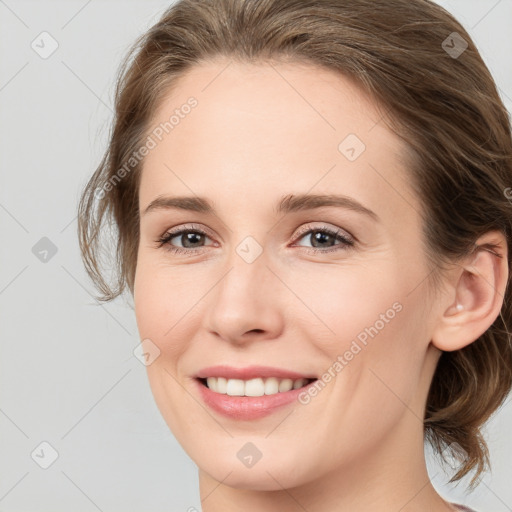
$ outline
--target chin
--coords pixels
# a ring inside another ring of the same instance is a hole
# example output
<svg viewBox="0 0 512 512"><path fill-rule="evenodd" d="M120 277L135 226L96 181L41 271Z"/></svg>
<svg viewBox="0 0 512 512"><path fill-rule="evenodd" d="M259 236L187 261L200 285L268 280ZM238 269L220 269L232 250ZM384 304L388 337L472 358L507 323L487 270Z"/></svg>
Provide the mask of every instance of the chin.
<svg viewBox="0 0 512 512"><path fill-rule="evenodd" d="M295 486L294 483L287 480L284 481L271 470L267 473L264 469L257 472L253 472L254 468L250 469L243 469L245 468L235 469L231 468L231 474L226 478L226 473L222 474L218 474L218 470L213 474L209 473L214 479L232 488L256 491L282 491L283 488L291 488Z"/></svg>
<svg viewBox="0 0 512 512"><path fill-rule="evenodd" d="M291 461L288 466L274 456L270 459L264 462L263 458L251 467L246 467L236 458L228 457L227 459L219 454L219 457L211 457L208 461L202 460L195 460L196 465L213 479L235 489L243 489L257 491L282 491L283 488L291 488L302 485L307 482L307 475L302 473L298 473L300 470L296 463Z"/></svg>

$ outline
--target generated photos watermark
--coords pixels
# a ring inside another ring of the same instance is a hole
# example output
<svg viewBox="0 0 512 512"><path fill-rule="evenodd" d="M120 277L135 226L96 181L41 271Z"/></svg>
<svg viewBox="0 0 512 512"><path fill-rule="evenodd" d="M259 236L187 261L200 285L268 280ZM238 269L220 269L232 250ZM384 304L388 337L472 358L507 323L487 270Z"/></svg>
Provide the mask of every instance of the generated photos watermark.
<svg viewBox="0 0 512 512"><path fill-rule="evenodd" d="M157 125L147 137L144 143L136 150L132 152L130 156L120 168L109 178L107 182L95 190L95 198L102 199L109 192L143 160L163 139L167 135L173 131L198 104L198 100L194 97L189 97L186 103L175 109L168 120Z"/></svg>
<svg viewBox="0 0 512 512"><path fill-rule="evenodd" d="M392 307L387 309L385 313L381 313L378 319L369 327L365 327L352 341L349 348L342 355L338 355L336 360L332 364L322 375L319 379L298 395L298 400L301 404L306 405L310 403L312 398L318 395L330 381L334 379L367 345L370 337L372 339L380 333L395 317L403 308L402 304L398 301L393 303Z"/></svg>

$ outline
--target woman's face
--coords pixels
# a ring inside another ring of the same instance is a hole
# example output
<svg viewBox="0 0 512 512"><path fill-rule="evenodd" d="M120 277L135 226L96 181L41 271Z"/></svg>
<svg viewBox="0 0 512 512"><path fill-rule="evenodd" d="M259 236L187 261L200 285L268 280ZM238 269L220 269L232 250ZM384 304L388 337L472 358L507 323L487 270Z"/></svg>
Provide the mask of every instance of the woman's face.
<svg viewBox="0 0 512 512"><path fill-rule="evenodd" d="M381 470L384 463L390 469L401 456L423 455L423 413L428 389L440 352L429 343L436 311L427 293L427 263L421 243L420 204L411 191L402 141L386 128L375 108L353 83L334 72L298 64L244 64L220 60L198 65L187 73L161 103L151 125L153 143L149 143L140 184L140 236L134 298L139 333L148 350L148 377L158 407L178 441L205 474L230 486L264 490L288 488L314 481L331 471ZM207 381L214 389L208 389L199 378L213 377ZM190 198L178 204L171 198Z"/></svg>

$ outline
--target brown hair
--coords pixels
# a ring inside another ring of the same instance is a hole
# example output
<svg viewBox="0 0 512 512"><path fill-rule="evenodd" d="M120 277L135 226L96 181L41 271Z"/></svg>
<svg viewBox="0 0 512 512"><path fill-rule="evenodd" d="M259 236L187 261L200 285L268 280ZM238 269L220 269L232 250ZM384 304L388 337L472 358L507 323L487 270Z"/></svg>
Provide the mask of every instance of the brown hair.
<svg viewBox="0 0 512 512"><path fill-rule="evenodd" d="M508 255L512 254L512 207L504 192L512 183L512 141L510 121L492 77L468 33L446 10L428 0L180 0L165 12L158 23L136 41L119 70L115 100L115 115L108 148L98 168L87 184L80 201L78 231L83 260L104 301L111 300L128 288L132 294L139 241L138 190L142 162L138 161L120 177L119 171L142 144L157 104L180 75L196 64L220 55L246 62L284 59L326 67L353 79L385 113L382 120L405 141L409 153L411 185L421 201L425 249L435 282L445 265L472 253L478 236L496 229L507 236ZM488 450L480 428L505 400L512 384L512 346L507 326L512 320L511 292L508 283L502 311L491 327L477 340L460 350L442 353L430 387L424 419L425 437L440 455L461 446L464 459L451 482L459 479L476 467L470 488L490 464ZM103 276L102 234L106 226L117 245L114 283L109 285ZM459 56L449 49L462 49L468 46Z"/></svg>

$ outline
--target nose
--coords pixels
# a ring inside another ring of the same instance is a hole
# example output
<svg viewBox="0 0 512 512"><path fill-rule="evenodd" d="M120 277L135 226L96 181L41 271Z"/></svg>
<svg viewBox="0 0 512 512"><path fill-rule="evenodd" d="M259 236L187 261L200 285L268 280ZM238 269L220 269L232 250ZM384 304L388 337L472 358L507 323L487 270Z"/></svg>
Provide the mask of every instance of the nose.
<svg viewBox="0 0 512 512"><path fill-rule="evenodd" d="M203 318L205 328L209 332L232 344L241 345L256 341L276 339L283 329L283 305L281 301L283 285L269 267L269 259L265 250L253 261L241 251L234 250L227 260L220 279L208 295L207 310Z"/></svg>

